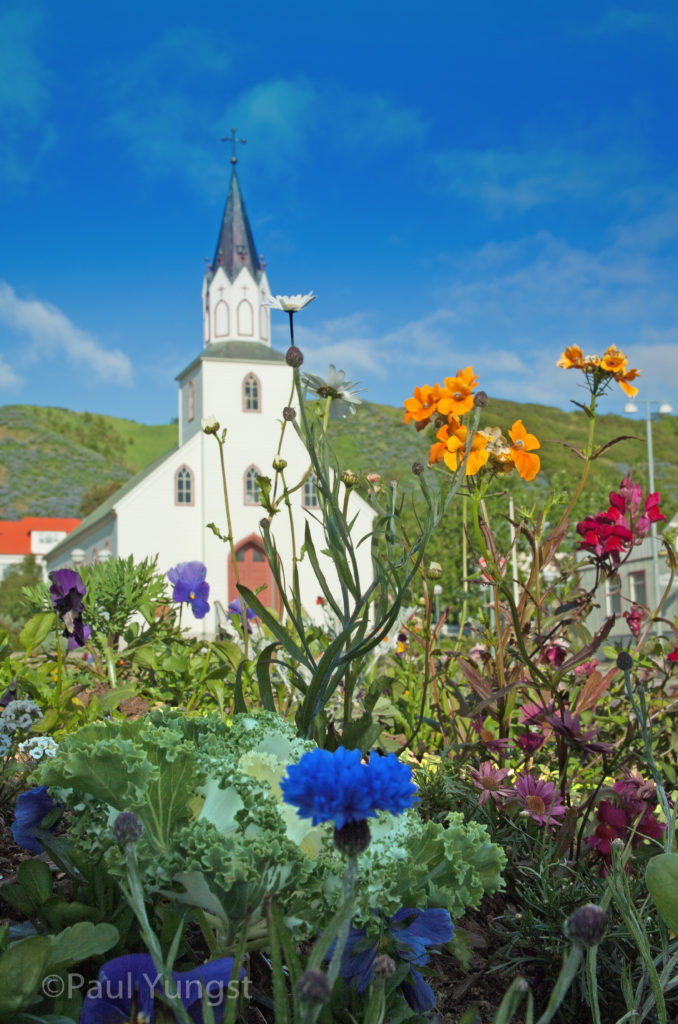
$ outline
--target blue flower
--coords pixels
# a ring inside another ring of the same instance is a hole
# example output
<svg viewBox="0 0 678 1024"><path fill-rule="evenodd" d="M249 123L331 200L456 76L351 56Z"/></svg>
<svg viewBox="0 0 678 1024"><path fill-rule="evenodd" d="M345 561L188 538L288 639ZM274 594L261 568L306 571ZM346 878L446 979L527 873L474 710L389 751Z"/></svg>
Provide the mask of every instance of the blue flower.
<svg viewBox="0 0 678 1024"><path fill-rule="evenodd" d="M90 627L84 623L82 618L83 598L87 592L86 588L80 576L76 571L68 569L54 570L49 575L52 585L50 589L50 596L53 607L61 619L64 626L63 636L68 638L67 650L72 650L84 646L91 632Z"/></svg>
<svg viewBox="0 0 678 1024"><path fill-rule="evenodd" d="M412 780L410 767L401 763L392 754L385 757L372 754L368 765L361 763L361 752L340 747L336 751L314 750L303 755L298 764L289 766L281 788L285 802L296 806L299 817L311 818L314 826L326 821L334 821L336 829L342 829L346 824L376 816L377 810L386 810L397 815L413 804L416 788Z"/></svg>
<svg viewBox="0 0 678 1024"><path fill-rule="evenodd" d="M373 966L378 952L382 954L388 952L398 965L401 961L410 962L410 971L401 984L403 993L410 1007L417 1012L423 1012L435 1008L435 994L416 967L424 966L429 960L429 947L443 945L452 938L454 928L448 911L438 908L421 911L413 908L402 908L385 925L383 940L378 949L376 944L366 947L366 929L351 929L342 957L341 976L348 984L355 979L357 992L362 994L374 978Z"/></svg>
<svg viewBox="0 0 678 1024"><path fill-rule="evenodd" d="M11 827L11 831L15 842L20 846L32 853L39 854L43 852L43 847L38 838L41 824L45 818L56 806L45 786L40 786L19 795L15 808L15 819ZM54 825L48 830L53 831Z"/></svg>
<svg viewBox="0 0 678 1024"><path fill-rule="evenodd" d="M162 993L162 985L152 958L149 954L129 954L109 961L99 971L97 986L85 998L78 1024L116 1024L129 1021L134 1007L135 1020L155 1023L155 993ZM213 1011L215 1024L221 1024L225 1012L227 1000L237 995L235 980L231 982L234 962L232 958L222 958L185 972L171 972L181 1001L195 1024L203 1024L202 993L203 987ZM246 973L241 969L240 978Z"/></svg>
<svg viewBox="0 0 678 1024"><path fill-rule="evenodd" d="M209 596L209 585L205 580L207 571L205 565L198 561L179 564L168 571L167 576L169 580L174 586L172 600L177 603L189 603L195 618L203 618L209 610L210 606L207 600Z"/></svg>
<svg viewBox="0 0 678 1024"><path fill-rule="evenodd" d="M234 624L237 624L244 632L244 624L246 620L248 633L252 633L252 628L249 621L256 618L256 613L250 607L246 607L245 612L245 616L243 616L243 606L240 598L238 598L228 604L228 612L234 620ZM236 622L238 616L240 621Z"/></svg>

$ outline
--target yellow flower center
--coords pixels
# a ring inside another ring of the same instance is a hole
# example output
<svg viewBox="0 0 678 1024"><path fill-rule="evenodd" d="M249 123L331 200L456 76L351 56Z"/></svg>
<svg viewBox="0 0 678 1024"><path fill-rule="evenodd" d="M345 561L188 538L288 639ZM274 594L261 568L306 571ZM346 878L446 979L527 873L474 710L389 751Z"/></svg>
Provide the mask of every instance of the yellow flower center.
<svg viewBox="0 0 678 1024"><path fill-rule="evenodd" d="M195 594L194 592L190 592L189 597L190 600L194 600L195 598Z"/></svg>
<svg viewBox="0 0 678 1024"><path fill-rule="evenodd" d="M529 811L538 815L545 814L546 806L542 798L535 794L527 796L526 805Z"/></svg>

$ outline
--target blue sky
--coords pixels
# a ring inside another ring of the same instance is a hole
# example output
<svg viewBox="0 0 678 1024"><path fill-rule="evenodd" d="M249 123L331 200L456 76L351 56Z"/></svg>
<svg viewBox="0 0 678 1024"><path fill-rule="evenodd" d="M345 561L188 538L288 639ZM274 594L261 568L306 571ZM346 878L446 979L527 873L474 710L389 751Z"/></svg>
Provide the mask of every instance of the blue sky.
<svg viewBox="0 0 678 1024"><path fill-rule="evenodd" d="M101 5L68 0L58 3L24 1L0 4L0 403L50 404L129 417L144 423L166 422L177 413L175 376L202 347L200 301L204 258L213 254L230 172L230 149L218 140L235 125L248 144L240 147L239 177L256 239L275 294L314 290L320 298L298 318L298 338L309 370L322 373L331 361L367 386L367 399L398 406L417 384L433 383L471 363L489 395L563 405L578 395L575 376L554 368L564 345L578 343L588 354L616 343L642 371L640 398L678 401L678 142L674 125L678 70L678 9L672 0L571 0L566 4L496 0L321 4L308 2L205 5L149 0ZM625 397L615 388L605 409L621 412ZM279 315L273 344L286 347L284 318Z"/></svg>

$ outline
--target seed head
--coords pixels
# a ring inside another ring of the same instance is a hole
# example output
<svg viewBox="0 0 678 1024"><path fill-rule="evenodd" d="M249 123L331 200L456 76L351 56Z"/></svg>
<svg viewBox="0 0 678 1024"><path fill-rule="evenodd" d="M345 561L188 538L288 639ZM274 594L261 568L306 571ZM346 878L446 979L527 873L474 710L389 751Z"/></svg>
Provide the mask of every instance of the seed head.
<svg viewBox="0 0 678 1024"><path fill-rule="evenodd" d="M296 417L296 410L292 407L288 406L284 407L282 415L284 420L288 422L294 420Z"/></svg>
<svg viewBox="0 0 678 1024"><path fill-rule="evenodd" d="M564 926L565 935L571 941L584 946L591 947L599 944L603 936L606 925L606 917L605 912L600 906L593 904L586 904L575 911L567 920Z"/></svg>
<svg viewBox="0 0 678 1024"><path fill-rule="evenodd" d="M113 837L118 844L123 847L137 842L143 833L143 825L137 816L132 812L124 811L118 815L113 825Z"/></svg>
<svg viewBox="0 0 678 1024"><path fill-rule="evenodd" d="M422 463L416 460L412 465L411 469L414 475L419 476L424 472L424 467Z"/></svg>
<svg viewBox="0 0 678 1024"><path fill-rule="evenodd" d="M297 368L301 366L304 360L303 354L299 348L293 345L288 348L285 359L288 365L294 368Z"/></svg>

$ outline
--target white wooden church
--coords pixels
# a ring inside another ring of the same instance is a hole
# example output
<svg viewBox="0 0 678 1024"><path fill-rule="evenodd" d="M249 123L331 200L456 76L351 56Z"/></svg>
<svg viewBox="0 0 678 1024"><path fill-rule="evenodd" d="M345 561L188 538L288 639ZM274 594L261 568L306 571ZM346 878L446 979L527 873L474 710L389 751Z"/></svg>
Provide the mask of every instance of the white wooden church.
<svg viewBox="0 0 678 1024"><path fill-rule="evenodd" d="M194 635L214 636L225 607L238 596L229 547L205 527L213 521L225 536L227 529L218 448L215 438L201 431L201 418L214 416L227 431L225 453L232 524L239 580L251 588L266 586L259 596L266 606L281 608L265 555L258 524L265 513L260 506L256 475L274 476L272 465L279 439L283 408L288 404L293 376L282 352L271 347L269 284L254 242L233 159L231 180L212 264L207 266L202 290L203 348L178 375L178 444L112 495L47 555L47 570L133 555L136 561L157 554L161 573L182 562L198 560L207 566L211 611L204 619L193 622ZM317 496L312 476L293 495L296 537L303 539L305 522L309 520L317 550L324 548L322 529L312 513L317 512ZM301 480L309 468L309 458L295 431L288 424L281 454L287 462L286 478L291 485ZM309 617L319 620L323 613L316 600L321 592L307 558L299 565L302 600ZM273 518L272 528L285 568L290 571L292 550L287 517L283 511ZM357 517L354 529L357 540L370 533L373 513L368 503L353 493L348 515ZM363 588L372 580L370 543L358 547L359 566ZM337 579L329 559L323 556L323 569L329 579Z"/></svg>

